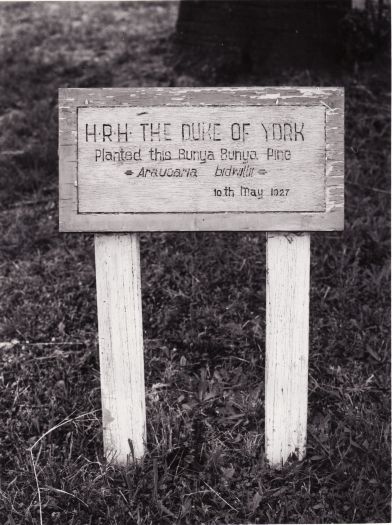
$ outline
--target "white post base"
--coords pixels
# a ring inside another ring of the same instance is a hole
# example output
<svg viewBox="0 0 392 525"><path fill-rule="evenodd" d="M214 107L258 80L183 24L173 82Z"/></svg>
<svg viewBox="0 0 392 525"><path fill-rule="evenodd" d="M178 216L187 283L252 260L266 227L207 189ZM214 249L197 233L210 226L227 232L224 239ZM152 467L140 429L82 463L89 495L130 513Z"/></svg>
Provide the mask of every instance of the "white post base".
<svg viewBox="0 0 392 525"><path fill-rule="evenodd" d="M280 468L293 452L300 461L305 455L307 418L309 323L310 238L308 233L299 234L267 233L266 342L265 391L265 436L266 458L272 467Z"/></svg>
<svg viewBox="0 0 392 525"><path fill-rule="evenodd" d="M142 457L144 453L146 433L144 367L141 292L140 261L139 241L138 234L95 234L96 277L100 363L104 450L106 457L118 464L126 464Z"/></svg>

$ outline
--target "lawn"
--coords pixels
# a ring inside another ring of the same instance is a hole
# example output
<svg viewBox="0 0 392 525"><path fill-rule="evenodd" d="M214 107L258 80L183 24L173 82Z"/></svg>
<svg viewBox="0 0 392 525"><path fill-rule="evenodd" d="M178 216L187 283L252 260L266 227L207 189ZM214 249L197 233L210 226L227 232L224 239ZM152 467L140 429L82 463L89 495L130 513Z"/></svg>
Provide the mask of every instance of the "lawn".
<svg viewBox="0 0 392 525"><path fill-rule="evenodd" d="M247 73L207 59L197 67L180 56L173 40L178 4L174 2L88 3L49 3L0 3L0 291L0 523L6 525L33 524L89 524L358 523L390 522L390 187L390 77L388 57L368 51L356 59L351 51L339 74L303 72ZM146 380L148 449L144 462L123 469L104 459L102 445L93 234L58 234L57 88L62 87L228 85L333 85L346 87L346 219L344 232L312 234L308 457L277 472L270 469L264 458L265 234L261 233L169 233L141 235L142 282Z"/></svg>

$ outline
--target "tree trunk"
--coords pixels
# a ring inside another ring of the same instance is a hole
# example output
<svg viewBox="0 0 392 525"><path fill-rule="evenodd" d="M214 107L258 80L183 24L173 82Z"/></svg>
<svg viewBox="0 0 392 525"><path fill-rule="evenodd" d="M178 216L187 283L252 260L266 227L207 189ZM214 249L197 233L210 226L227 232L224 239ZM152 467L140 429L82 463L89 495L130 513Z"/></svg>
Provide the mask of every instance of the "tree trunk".
<svg viewBox="0 0 392 525"><path fill-rule="evenodd" d="M342 41L339 29L342 20L351 7L351 0L248 0L226 1L202 0L182 0L180 5L176 31L177 40L183 50L201 50L206 60L210 60L220 49L228 57L239 57L242 62L247 61L254 67L260 67L264 70L279 70L283 68L319 69L333 67L342 55Z"/></svg>

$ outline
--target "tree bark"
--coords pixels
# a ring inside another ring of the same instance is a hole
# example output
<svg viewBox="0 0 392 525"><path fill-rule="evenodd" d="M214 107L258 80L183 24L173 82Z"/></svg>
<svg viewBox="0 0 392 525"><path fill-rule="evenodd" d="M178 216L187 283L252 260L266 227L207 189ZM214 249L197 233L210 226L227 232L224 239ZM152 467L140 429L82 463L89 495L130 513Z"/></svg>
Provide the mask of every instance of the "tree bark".
<svg viewBox="0 0 392 525"><path fill-rule="evenodd" d="M229 58L240 57L241 61L248 60L253 66L279 71L282 67L301 68L314 68L334 66L342 53L342 40L339 29L342 20L351 7L351 0L249 0L225 1L203 0L182 0L180 5L176 31L177 40L183 50L202 50L206 61L213 59L217 50L221 50ZM206 50L211 51L206 56Z"/></svg>

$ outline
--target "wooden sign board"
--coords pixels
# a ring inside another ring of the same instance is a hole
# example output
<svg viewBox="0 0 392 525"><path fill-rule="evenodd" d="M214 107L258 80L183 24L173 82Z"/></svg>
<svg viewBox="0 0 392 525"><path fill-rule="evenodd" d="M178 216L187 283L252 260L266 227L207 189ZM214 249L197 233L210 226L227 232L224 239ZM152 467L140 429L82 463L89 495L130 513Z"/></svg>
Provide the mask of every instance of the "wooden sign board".
<svg viewBox="0 0 392 525"><path fill-rule="evenodd" d="M343 90L339 88L168 88L122 89L61 89L59 102L60 204L60 231L96 232L95 243L103 430L105 454L122 464L143 457L146 440L143 344L139 231L240 230L267 230L265 403L265 442L266 458L272 466L280 467L293 453L299 459L304 458L306 439L309 314L310 234L311 230L342 230L344 220L343 163L344 159Z"/></svg>
<svg viewBox="0 0 392 525"><path fill-rule="evenodd" d="M59 141L60 167L60 231L117 232L219 230L302 231L343 229L344 213L343 163L344 159L343 89L339 88L153 88L75 89L61 89L59 104L60 118Z"/></svg>

